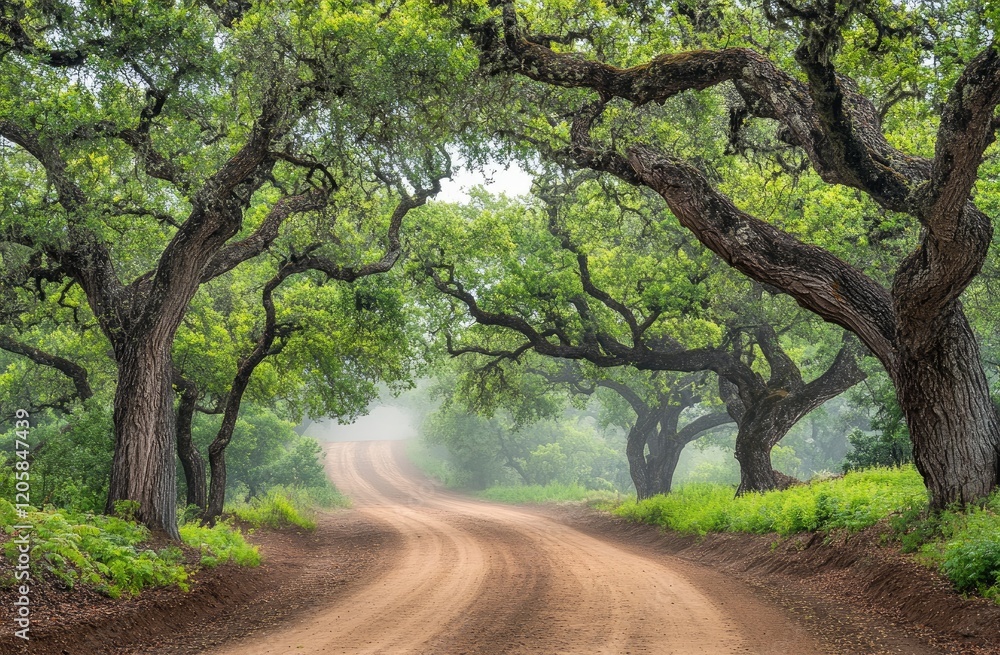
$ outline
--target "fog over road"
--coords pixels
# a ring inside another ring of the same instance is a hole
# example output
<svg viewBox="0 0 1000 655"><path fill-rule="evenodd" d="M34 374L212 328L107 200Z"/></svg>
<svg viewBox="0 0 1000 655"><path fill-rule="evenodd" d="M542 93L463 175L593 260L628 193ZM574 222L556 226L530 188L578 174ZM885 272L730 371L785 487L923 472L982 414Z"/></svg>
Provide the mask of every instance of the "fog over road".
<svg viewBox="0 0 1000 655"><path fill-rule="evenodd" d="M427 481L406 461L402 442L371 441L326 444L328 472L339 488L353 499L355 510L401 534L403 549L378 574L321 608L272 631L216 652L220 655L270 655L291 653L360 654L615 654L697 655L738 653L796 655L828 652L780 610L753 597L752 590L709 570L672 558L647 556L584 534L558 521L551 513L481 502L445 492Z"/></svg>

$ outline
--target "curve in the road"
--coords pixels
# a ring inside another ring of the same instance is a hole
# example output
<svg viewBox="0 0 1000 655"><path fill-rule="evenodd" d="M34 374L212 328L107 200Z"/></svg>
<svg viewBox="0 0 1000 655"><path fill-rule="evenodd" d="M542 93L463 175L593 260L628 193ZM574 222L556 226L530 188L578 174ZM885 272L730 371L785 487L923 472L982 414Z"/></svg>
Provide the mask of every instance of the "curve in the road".
<svg viewBox="0 0 1000 655"><path fill-rule="evenodd" d="M271 655L297 653L360 654L606 654L709 655L737 653L803 655L827 652L778 610L754 599L748 591L728 595L724 603L701 589L689 571L682 575L667 559L647 557L591 537L547 517L519 508L476 501L440 491L406 464L401 442L354 442L327 445L327 471L341 490L352 498L357 511L396 530L405 542L398 560L390 562L380 574L295 624L219 651L218 655Z"/></svg>

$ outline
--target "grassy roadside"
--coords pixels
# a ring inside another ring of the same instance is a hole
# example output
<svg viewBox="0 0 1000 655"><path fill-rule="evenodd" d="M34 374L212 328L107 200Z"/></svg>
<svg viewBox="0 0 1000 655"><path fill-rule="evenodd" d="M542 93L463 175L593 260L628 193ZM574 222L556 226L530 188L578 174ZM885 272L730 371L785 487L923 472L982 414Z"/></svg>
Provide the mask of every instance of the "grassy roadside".
<svg viewBox="0 0 1000 655"><path fill-rule="evenodd" d="M280 486L272 488L267 494L253 498L249 501L237 501L226 505L226 512L253 528L267 527L273 529L280 529L286 527L297 527L309 530L316 529L315 514L318 508L328 509L351 507L350 499L339 492L333 485L323 487L306 489Z"/></svg>
<svg viewBox="0 0 1000 655"><path fill-rule="evenodd" d="M685 534L724 532L789 535L805 532L858 531L878 525L884 526L886 540L896 543L903 552L912 553L924 564L945 574L960 593L977 593L1000 602L1000 490L982 507L973 507L963 511L951 510L932 515L927 512L927 496L921 477L912 466L897 468L872 468L779 491L735 497L731 486L701 483L683 485L670 494L639 501L610 492L591 491L577 485L491 487L475 496L504 503L523 504L568 501L585 502L632 521L647 523Z"/></svg>
<svg viewBox="0 0 1000 655"><path fill-rule="evenodd" d="M258 548L247 542L240 528L233 524L233 517L251 531L263 527L278 529L291 526L307 529L314 529L316 508L349 507L349 501L331 485L327 488L306 489L278 487L248 502L236 502L226 506L228 518L211 527L202 527L196 519L185 522L179 528L183 548L175 543L154 547L148 528L129 519L128 507L123 507L119 517L52 509L30 512L25 520L18 518L14 506L4 499L0 501L0 578L0 590L15 587L13 564L18 558L17 546L11 539L12 525L25 522L31 525L31 573L34 578L49 577L70 588L84 584L111 598L136 594L146 588L175 585L186 591L189 576L200 568L209 568L228 562L243 566L257 566L262 561Z"/></svg>
<svg viewBox="0 0 1000 655"><path fill-rule="evenodd" d="M576 484L551 483L547 485L495 486L474 494L478 497L497 502L516 504L536 504L554 502L584 502L588 504L618 504L624 500L623 495L617 492L602 490L591 490Z"/></svg>
<svg viewBox="0 0 1000 655"><path fill-rule="evenodd" d="M793 534L799 532L845 528L857 531L875 524L892 514L923 507L927 504L927 495L919 474L911 467L896 469L876 468L850 473L840 478L829 479L762 494L748 494L735 499L732 487L717 484L697 483L681 486L672 493L642 501L628 500L612 508L615 514L631 520L659 525L682 533L733 532Z"/></svg>
<svg viewBox="0 0 1000 655"><path fill-rule="evenodd" d="M79 584L89 586L112 598L135 594L145 588L176 584L186 591L188 577L195 569L230 562L253 567L261 563L257 548L246 542L240 530L222 521L210 529L190 522L180 527L182 542L191 549L187 552L173 544L156 549L150 544L150 532L143 525L122 518L61 510L30 511L26 518L18 518L14 506L0 498L0 525L5 526L0 573L0 588L12 588L16 582L13 573L13 564L18 558L17 546L9 537L12 524L25 523L32 525L30 557L33 578L50 577L71 588Z"/></svg>
<svg viewBox="0 0 1000 655"><path fill-rule="evenodd" d="M683 533L731 532L792 534L803 532L857 531L880 524L886 527L886 539L897 543L904 552L915 553L919 561L944 573L959 592L980 594L1000 602L1000 491L995 492L984 506L932 514L927 513L927 496L920 476L912 466L900 468L876 468L850 473L840 478L819 481L783 490L734 498L732 488L723 485L695 484L683 486L673 493L638 502L633 500L604 506L613 513L633 521L648 523Z"/></svg>

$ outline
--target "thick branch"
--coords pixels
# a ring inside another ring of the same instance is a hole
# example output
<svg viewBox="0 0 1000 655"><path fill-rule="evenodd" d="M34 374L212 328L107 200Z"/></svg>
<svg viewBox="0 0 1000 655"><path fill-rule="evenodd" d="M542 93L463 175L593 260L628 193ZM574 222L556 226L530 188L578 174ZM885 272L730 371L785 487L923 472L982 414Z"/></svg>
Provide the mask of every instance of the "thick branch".
<svg viewBox="0 0 1000 655"><path fill-rule="evenodd" d="M689 443L705 432L734 421L733 417L729 414L725 412L716 412L699 417L687 424L677 432L677 440L683 443Z"/></svg>
<svg viewBox="0 0 1000 655"><path fill-rule="evenodd" d="M5 335L0 334L0 349L26 357L38 364L58 370L71 380L74 385L77 397L83 402L94 395L89 384L87 369L65 358L45 352L37 348L30 346Z"/></svg>
<svg viewBox="0 0 1000 655"><path fill-rule="evenodd" d="M789 389L801 387L802 383L801 373L798 368L782 347L773 327L767 323L762 323L756 327L755 332L756 341L769 365L771 371L769 379L769 386Z"/></svg>
<svg viewBox="0 0 1000 655"><path fill-rule="evenodd" d="M328 203L329 191L323 187L301 194L285 197L278 201L255 232L244 239L226 246L217 252L205 269L201 278L202 283L209 281L233 269L241 263L259 255L268 249L278 235L281 225L293 214L323 209Z"/></svg>
<svg viewBox="0 0 1000 655"><path fill-rule="evenodd" d="M630 154L629 161L644 183L665 198L674 216L705 245L738 270L759 282L776 287L792 296L800 305L824 318L856 333L888 368L894 361L895 320L892 301L888 292L874 281L823 249L803 243L783 231L738 209L729 198L715 190L701 172L688 164L645 147L634 147Z"/></svg>
<svg viewBox="0 0 1000 655"><path fill-rule="evenodd" d="M953 231L969 200L985 150L995 139L997 124L993 114L1000 103L1000 55L997 50L997 44L993 43L976 56L967 66L951 91L941 117L929 184L923 199L928 228L933 232L942 232L942 239Z"/></svg>
<svg viewBox="0 0 1000 655"><path fill-rule="evenodd" d="M858 173L858 158L844 153L841 122L827 120L822 108L818 109L808 87L780 69L763 55L747 48L729 48L718 50L698 50L659 56L644 64L623 69L571 53L558 53L523 37L512 2L504 4L504 44L516 62L516 72L529 78L558 86L594 89L603 100L622 98L639 105L664 101L684 91L699 90L733 81L747 102L748 110L756 116L777 120L787 128L789 140L804 149L817 172L828 182L846 184L865 191L889 209L906 211L911 185L926 179L929 167L925 161L902 155L890 147L879 130L878 121L870 125L863 120L878 113L866 111L872 104L858 94L848 91L848 102L840 102L841 114L857 107L864 115L851 123L854 130L864 130L851 141L859 146L861 160L874 163Z"/></svg>
<svg viewBox="0 0 1000 655"><path fill-rule="evenodd" d="M629 386L615 380L601 379L596 381L597 385L614 391L625 400L629 403L638 416L642 416L652 411L652 408Z"/></svg>

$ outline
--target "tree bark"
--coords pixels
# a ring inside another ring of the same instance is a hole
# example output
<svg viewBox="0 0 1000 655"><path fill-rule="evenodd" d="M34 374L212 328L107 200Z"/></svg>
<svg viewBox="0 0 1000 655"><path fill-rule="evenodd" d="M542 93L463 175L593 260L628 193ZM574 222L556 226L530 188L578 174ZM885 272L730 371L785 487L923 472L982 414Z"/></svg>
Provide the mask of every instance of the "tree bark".
<svg viewBox="0 0 1000 655"><path fill-rule="evenodd" d="M963 313L958 308L936 326L918 325L922 337L936 337L924 352L902 351L898 367L892 374L900 404L911 433L914 460L930 493L932 509L942 509L953 503L965 504L983 499L1000 483L1000 426L980 360L978 344ZM908 335L903 334L903 342L912 342Z"/></svg>
<svg viewBox="0 0 1000 655"><path fill-rule="evenodd" d="M637 413L637 420L630 430L626 447L626 454L632 479L635 487L638 501L658 495L670 493L674 474L681 454L686 445L705 432L731 421L728 415L720 413L709 414L687 424L684 428L677 430L678 419L683 409L693 404L695 400L691 395L684 404L672 404L665 398L662 405L654 409L640 403L638 396L622 385L609 384L605 380L603 385L618 390L624 397L634 399L633 407Z"/></svg>
<svg viewBox="0 0 1000 655"><path fill-rule="evenodd" d="M195 505L203 511L207 508L206 498L206 475L205 464L201 454L193 442L192 435L193 416L196 410L198 392L197 387L194 383L175 374L174 382L181 390L181 396L177 413L176 438L177 444L177 452L184 472L187 490L186 499L187 505Z"/></svg>
<svg viewBox="0 0 1000 655"><path fill-rule="evenodd" d="M771 461L771 450L794 424L786 425L772 423L769 419L773 418L774 412L765 412L759 420L748 421L740 425L736 442L735 456L740 465L740 483L736 493L740 495L750 492L763 492L775 489L778 485Z"/></svg>
<svg viewBox="0 0 1000 655"><path fill-rule="evenodd" d="M136 517L153 530L163 530L171 539L179 540L176 518L176 487L174 411L170 349L171 339L164 338L124 339L116 350L119 377L114 403L115 447L106 513L114 513L116 502L125 500L139 502Z"/></svg>
<svg viewBox="0 0 1000 655"><path fill-rule="evenodd" d="M203 517L203 521L208 524L214 524L217 517L221 515L224 507L227 473L225 457L225 451L235 425L235 415L230 426L224 419L219 435L229 435L220 440L218 435L209 448L209 465L211 473L207 508Z"/></svg>
<svg viewBox="0 0 1000 655"><path fill-rule="evenodd" d="M653 497L657 492L653 490L653 486L646 460L645 451L649 434L648 429L643 429L642 421L638 420L629 431L626 449L626 453L631 478L635 487L638 501Z"/></svg>
<svg viewBox="0 0 1000 655"><path fill-rule="evenodd" d="M651 495L666 494L671 492L673 478L681 453L688 442L678 438L675 434L673 438L665 438L659 435L650 445L650 452L647 462L647 466L650 472L649 477L651 481Z"/></svg>

